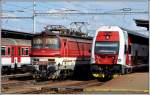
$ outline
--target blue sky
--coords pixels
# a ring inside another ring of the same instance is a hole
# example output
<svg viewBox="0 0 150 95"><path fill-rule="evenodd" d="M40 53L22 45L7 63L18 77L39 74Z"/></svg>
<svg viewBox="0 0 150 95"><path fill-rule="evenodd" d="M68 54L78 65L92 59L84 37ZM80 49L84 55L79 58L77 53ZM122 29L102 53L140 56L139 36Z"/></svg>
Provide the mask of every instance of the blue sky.
<svg viewBox="0 0 150 95"><path fill-rule="evenodd" d="M57 25L59 24L69 27L70 23L75 21L83 21L88 23L87 27L90 34L90 35L94 35L95 32L94 31L99 27L103 25L117 25L133 30L146 30L146 28L136 26L133 19L148 19L148 14L140 14L120 15L68 15L62 14L64 15L40 15L42 16L37 15L35 18L36 25L35 23L36 28L35 31L38 32L42 31L44 26L51 24ZM148 0L137 0L137 2L135 1L113 1L109 0L111 1L93 1L79 2L81 1L73 2L66 1L58 2L36 2L36 12L51 12L49 13L56 12L64 12L64 10L76 10L76 12L86 12L84 13L91 12L117 12L121 9L126 8L130 8L135 11L148 11ZM3 15L5 16L9 16L30 17L32 16L32 11L33 5L32 7L32 2L8 2L6 1L2 3ZM19 30L19 31L32 32L33 30L33 23L32 19L3 19L2 22L2 26L4 29ZM148 34L148 32L147 32L143 32L141 33Z"/></svg>

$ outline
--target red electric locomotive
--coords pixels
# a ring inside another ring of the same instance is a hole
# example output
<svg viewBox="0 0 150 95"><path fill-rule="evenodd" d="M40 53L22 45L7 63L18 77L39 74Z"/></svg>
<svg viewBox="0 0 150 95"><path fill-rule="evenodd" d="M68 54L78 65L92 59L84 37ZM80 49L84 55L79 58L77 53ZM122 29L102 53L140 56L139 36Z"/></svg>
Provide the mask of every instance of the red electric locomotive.
<svg viewBox="0 0 150 95"><path fill-rule="evenodd" d="M92 41L92 37L86 36L85 33L79 32L72 30L66 28L59 25L52 25L48 27L42 33L36 34L35 35L33 38L32 43L32 50L31 52L32 64L35 68L34 77L36 79L43 79L52 78L50 79L64 78L68 76L71 76L74 72L75 67L78 66L89 64L90 60L90 56L89 49L90 51Z"/></svg>

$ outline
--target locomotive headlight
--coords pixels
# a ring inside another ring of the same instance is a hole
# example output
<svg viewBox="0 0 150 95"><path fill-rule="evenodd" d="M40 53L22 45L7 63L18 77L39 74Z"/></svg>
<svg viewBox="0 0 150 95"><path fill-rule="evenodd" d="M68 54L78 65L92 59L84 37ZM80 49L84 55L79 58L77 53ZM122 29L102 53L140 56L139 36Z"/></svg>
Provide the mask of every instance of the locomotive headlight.
<svg viewBox="0 0 150 95"><path fill-rule="evenodd" d="M107 41L110 37L108 34L106 37Z"/></svg>
<svg viewBox="0 0 150 95"><path fill-rule="evenodd" d="M121 59L118 59L118 62L121 62Z"/></svg>

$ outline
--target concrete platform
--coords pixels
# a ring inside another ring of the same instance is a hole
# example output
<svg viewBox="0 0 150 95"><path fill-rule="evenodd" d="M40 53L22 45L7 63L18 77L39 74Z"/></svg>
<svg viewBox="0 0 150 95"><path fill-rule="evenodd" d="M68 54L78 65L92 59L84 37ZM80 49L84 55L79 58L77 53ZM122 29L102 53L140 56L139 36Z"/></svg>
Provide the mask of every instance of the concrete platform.
<svg viewBox="0 0 150 95"><path fill-rule="evenodd" d="M113 94L118 93L116 94L121 93L127 93L125 94L129 93L134 94L140 93L138 94L144 94L149 93L149 73L147 72L141 72L139 73L135 73L123 75L117 77L107 82L100 86L90 87L89 87L85 89L84 88L84 93L90 93L88 94L95 93L95 94L98 93L102 94L105 93L111 93Z"/></svg>

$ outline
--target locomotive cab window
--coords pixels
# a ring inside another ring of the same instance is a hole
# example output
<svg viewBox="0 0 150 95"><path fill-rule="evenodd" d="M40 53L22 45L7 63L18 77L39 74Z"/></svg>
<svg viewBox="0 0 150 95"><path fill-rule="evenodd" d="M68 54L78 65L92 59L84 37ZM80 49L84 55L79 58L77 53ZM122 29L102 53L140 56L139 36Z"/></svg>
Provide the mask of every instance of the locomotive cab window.
<svg viewBox="0 0 150 95"><path fill-rule="evenodd" d="M47 48L58 49L60 46L59 39L55 37L48 37L50 38L46 38L45 48Z"/></svg>
<svg viewBox="0 0 150 95"><path fill-rule="evenodd" d="M33 48L42 48L43 46L42 38L35 38L34 37L33 42L32 46L33 44Z"/></svg>
<svg viewBox="0 0 150 95"><path fill-rule="evenodd" d="M95 45L95 53L100 54L117 54L118 52L119 47L119 43L117 42L96 42Z"/></svg>
<svg viewBox="0 0 150 95"><path fill-rule="evenodd" d="M6 48L5 47L1 47L1 55L6 55Z"/></svg>

